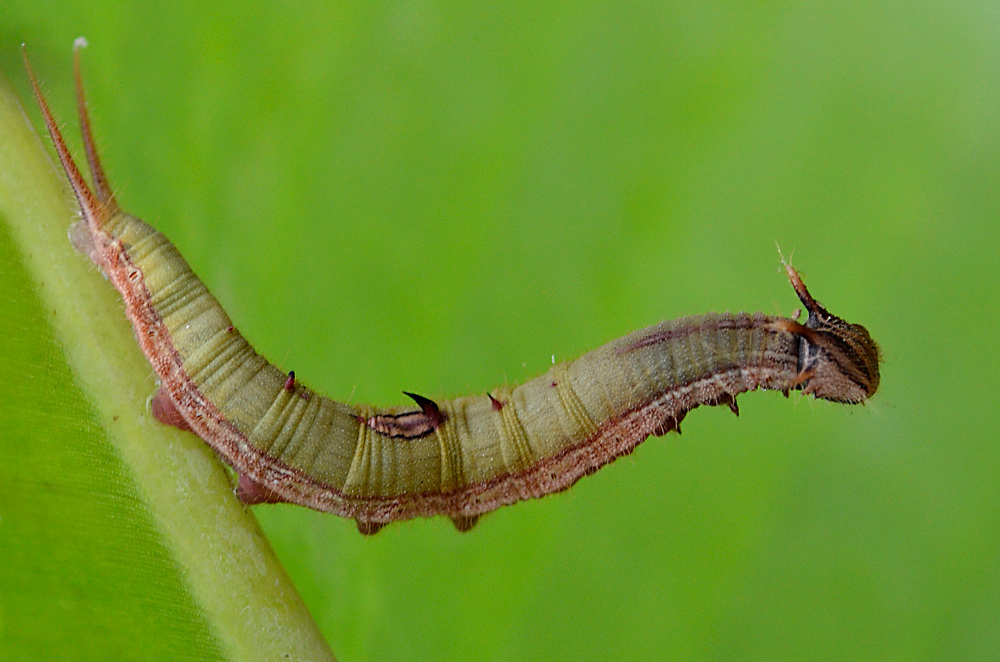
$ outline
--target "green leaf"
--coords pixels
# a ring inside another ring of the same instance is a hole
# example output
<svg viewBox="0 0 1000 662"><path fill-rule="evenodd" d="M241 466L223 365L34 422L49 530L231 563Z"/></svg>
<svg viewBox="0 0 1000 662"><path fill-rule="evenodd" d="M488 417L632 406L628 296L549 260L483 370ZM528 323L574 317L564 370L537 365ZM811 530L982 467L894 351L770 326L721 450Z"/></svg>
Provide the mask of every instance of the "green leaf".
<svg viewBox="0 0 1000 662"><path fill-rule="evenodd" d="M198 438L158 425L146 411L145 400L154 386L151 373L122 314L122 304L95 268L71 249L65 232L75 213L64 186L10 89L4 85L0 90L0 348L0 556L0 649L6 659L329 659L333 657L252 516L235 501L226 471Z"/></svg>

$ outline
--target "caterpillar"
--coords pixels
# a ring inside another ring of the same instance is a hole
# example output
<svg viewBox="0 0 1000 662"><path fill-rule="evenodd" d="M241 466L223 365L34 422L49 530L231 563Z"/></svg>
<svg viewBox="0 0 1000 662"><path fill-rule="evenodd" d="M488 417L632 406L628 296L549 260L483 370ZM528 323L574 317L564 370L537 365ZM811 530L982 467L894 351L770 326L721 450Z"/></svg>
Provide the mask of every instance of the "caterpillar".
<svg viewBox="0 0 1000 662"><path fill-rule="evenodd" d="M866 329L831 314L811 296L796 270L785 263L788 279L809 316L805 321L756 313L709 314L668 321L626 335L519 386L496 388L485 394L442 401L407 392L415 407L391 408L343 404L320 395L258 354L165 235L120 208L104 171L93 138L82 82L78 40L74 48L74 73L79 120L93 188L75 164L23 50L24 63L49 134L82 215L69 232L73 246L91 259L120 293L140 347L160 381L149 406L156 420L199 435L237 474L236 495L246 504L288 502L354 519L360 532L371 535L393 520L447 515L461 532L470 530L482 514L512 503L561 491L633 449L648 437L677 430L687 413L697 407L726 405L738 416L737 395L758 389L800 392L847 405L865 402L879 388L879 348Z"/></svg>

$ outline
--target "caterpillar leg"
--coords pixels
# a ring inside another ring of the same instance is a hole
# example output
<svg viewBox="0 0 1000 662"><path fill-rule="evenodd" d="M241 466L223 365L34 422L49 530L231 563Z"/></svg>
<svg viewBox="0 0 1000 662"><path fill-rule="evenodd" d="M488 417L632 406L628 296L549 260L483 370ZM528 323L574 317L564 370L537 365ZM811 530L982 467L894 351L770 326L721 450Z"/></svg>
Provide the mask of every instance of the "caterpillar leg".
<svg viewBox="0 0 1000 662"><path fill-rule="evenodd" d="M76 251L81 254L86 256L96 264L100 264L97 255L97 250L92 233L87 225L86 221L81 220L71 224L68 233L69 240Z"/></svg>
<svg viewBox="0 0 1000 662"><path fill-rule="evenodd" d="M478 521L479 517L478 515L464 517L462 516L450 517L456 529L460 532L467 532L471 530Z"/></svg>
<svg viewBox="0 0 1000 662"><path fill-rule="evenodd" d="M149 401L149 409L156 420L163 424L172 426L184 431L193 432L183 417L175 406L173 401L163 389L157 389L151 397Z"/></svg>
<svg viewBox="0 0 1000 662"><path fill-rule="evenodd" d="M357 518L356 522L359 533L366 535L373 535L377 533L386 525L386 523L366 521Z"/></svg>
<svg viewBox="0 0 1000 662"><path fill-rule="evenodd" d="M265 486L257 482L245 474L240 474L237 485L236 494L239 500L246 505L253 505L263 503L283 503L288 501L278 494Z"/></svg>

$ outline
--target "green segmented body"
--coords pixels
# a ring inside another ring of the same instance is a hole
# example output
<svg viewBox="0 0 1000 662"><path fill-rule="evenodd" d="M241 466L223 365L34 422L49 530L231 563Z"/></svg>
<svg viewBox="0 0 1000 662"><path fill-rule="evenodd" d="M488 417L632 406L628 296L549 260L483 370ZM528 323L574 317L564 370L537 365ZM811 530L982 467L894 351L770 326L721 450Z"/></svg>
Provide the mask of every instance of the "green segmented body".
<svg viewBox="0 0 1000 662"><path fill-rule="evenodd" d="M98 264L122 295L139 343L162 383L152 405L157 419L197 433L241 475L238 493L247 503L287 501L356 519L360 530L371 534L389 521L444 514L466 531L481 514L513 502L559 491L631 450L649 436L675 430L688 411L700 405L728 404L736 413L736 395L759 388L786 391L797 388L834 402L861 403L878 388L878 348L865 329L830 314L810 296L795 270L787 266L788 276L809 313L807 323L761 314L710 314L669 321L632 333L516 387L495 389L488 394L438 402L414 395L418 408L385 409L340 403L317 394L261 357L234 327L232 321L167 238L142 221L121 211L110 191L91 138L77 67L81 120L96 191L91 192L76 167L36 86L35 91L61 160L80 203L85 218L73 232L74 242Z"/></svg>

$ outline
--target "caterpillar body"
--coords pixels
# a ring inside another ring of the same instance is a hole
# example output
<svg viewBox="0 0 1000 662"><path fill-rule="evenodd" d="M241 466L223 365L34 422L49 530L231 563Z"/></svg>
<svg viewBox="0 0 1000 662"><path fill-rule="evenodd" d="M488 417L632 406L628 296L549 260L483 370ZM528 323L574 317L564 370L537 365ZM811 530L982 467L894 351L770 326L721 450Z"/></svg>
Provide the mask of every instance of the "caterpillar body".
<svg viewBox="0 0 1000 662"><path fill-rule="evenodd" d="M879 349L864 327L837 318L811 297L797 272L786 264L788 278L809 315L805 322L758 313L710 314L669 321L627 335L518 386L497 388L483 395L438 402L410 393L416 408L381 408L336 402L320 395L258 355L165 235L118 207L94 144L81 81L78 40L74 53L78 111L93 187L89 187L74 162L24 54L25 65L49 133L83 216L69 231L73 245L97 264L123 297L136 338L161 383L150 404L157 420L197 434L238 473L237 496L246 503L290 502L354 519L361 533L371 534L394 520L441 515L451 518L459 530L470 530L481 514L511 503L560 491L633 449L649 436L674 431L688 412L701 405L727 405L738 415L736 395L759 388L786 392L795 389L838 403L862 403L879 388Z"/></svg>

